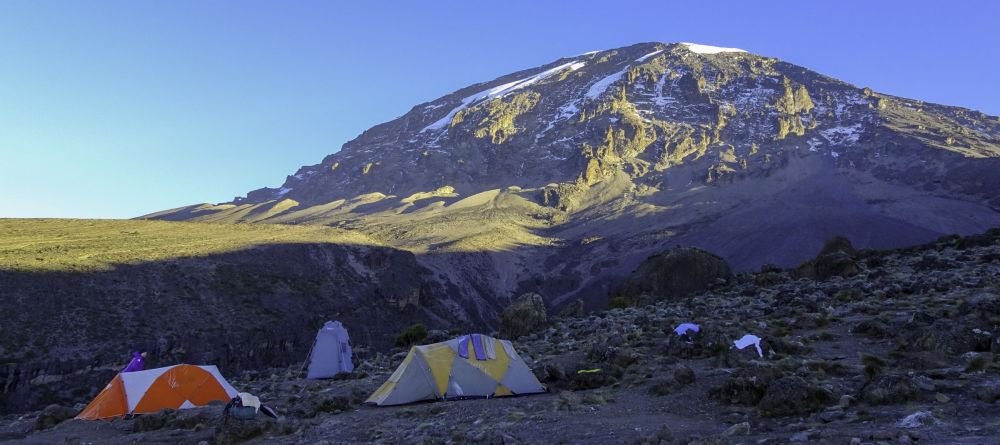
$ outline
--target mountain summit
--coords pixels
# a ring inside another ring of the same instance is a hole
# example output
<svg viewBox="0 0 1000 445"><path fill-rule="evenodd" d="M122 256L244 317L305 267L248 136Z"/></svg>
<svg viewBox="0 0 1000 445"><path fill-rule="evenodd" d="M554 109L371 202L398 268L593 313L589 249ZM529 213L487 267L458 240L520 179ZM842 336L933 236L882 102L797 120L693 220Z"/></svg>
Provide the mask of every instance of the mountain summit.
<svg viewBox="0 0 1000 445"><path fill-rule="evenodd" d="M586 53L476 84L416 107L397 119L374 126L317 164L300 168L279 187L254 190L228 203L195 205L152 214L146 218L193 221L322 224L358 230L386 244L414 252L441 280L464 294L480 295L486 317L518 292L537 291L557 306L579 297L597 307L619 280L650 254L675 245L697 246L721 255L740 271L771 263L789 267L815 254L825 239L842 234L861 247L893 247L924 242L944 234L981 232L1000 223L1000 119L976 111L879 94L776 59L739 50L688 43L643 43L622 48Z"/></svg>

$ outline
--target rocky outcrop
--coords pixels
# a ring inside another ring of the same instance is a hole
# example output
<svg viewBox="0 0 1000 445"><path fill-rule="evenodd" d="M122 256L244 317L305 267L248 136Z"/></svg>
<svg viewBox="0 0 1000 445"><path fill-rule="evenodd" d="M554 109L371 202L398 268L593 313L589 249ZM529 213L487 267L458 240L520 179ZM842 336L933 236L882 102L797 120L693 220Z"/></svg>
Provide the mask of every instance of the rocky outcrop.
<svg viewBox="0 0 1000 445"><path fill-rule="evenodd" d="M49 429L66 420L72 419L74 417L78 414L78 410L57 404L53 404L46 407L36 418L35 427L38 430L42 430Z"/></svg>
<svg viewBox="0 0 1000 445"><path fill-rule="evenodd" d="M731 268L722 258L697 248L675 248L663 253L652 256L645 260L616 290L615 295L633 302L650 302L660 300L674 300L690 296L703 291L714 285L727 282L733 275Z"/></svg>
<svg viewBox="0 0 1000 445"><path fill-rule="evenodd" d="M800 265L796 271L796 276L817 280L825 280L835 276L846 277L859 273L859 267L856 260L857 252L849 240L839 236L829 240L815 258Z"/></svg>
<svg viewBox="0 0 1000 445"><path fill-rule="evenodd" d="M831 398L828 392L809 383L799 376L786 376L772 382L758 404L761 413L766 416L782 416L806 414L822 408Z"/></svg>
<svg viewBox="0 0 1000 445"><path fill-rule="evenodd" d="M919 389L914 385L910 377L898 374L880 375L867 384L862 391L862 399L868 403L873 405L906 403L919 395Z"/></svg>
<svg viewBox="0 0 1000 445"><path fill-rule="evenodd" d="M519 297L502 312L501 319L500 335L504 338L515 339L539 330L545 327L548 321L544 299L536 293L526 293Z"/></svg>

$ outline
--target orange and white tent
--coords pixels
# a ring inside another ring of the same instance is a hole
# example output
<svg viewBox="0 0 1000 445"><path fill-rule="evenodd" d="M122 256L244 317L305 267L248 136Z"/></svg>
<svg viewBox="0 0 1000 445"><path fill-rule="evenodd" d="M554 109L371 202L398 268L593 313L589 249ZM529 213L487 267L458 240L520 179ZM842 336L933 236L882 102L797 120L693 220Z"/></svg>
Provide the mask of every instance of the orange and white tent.
<svg viewBox="0 0 1000 445"><path fill-rule="evenodd" d="M237 395L237 391L226 381L216 366L199 366L182 364L172 366L133 372L119 373L76 418L88 420L96 420L109 419L137 413L154 413L166 408L181 409L203 406L214 401L227 402Z"/></svg>

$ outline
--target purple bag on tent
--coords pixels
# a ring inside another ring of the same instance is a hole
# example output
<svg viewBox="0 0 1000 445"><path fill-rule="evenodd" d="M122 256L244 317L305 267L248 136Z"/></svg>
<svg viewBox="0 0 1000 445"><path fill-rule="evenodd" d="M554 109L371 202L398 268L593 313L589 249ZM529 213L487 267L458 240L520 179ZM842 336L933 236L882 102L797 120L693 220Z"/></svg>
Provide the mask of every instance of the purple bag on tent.
<svg viewBox="0 0 1000 445"><path fill-rule="evenodd" d="M144 357L142 357L141 352L135 351L137 352L133 352L133 356L128 365L120 372L131 372L140 371L144 370Z"/></svg>

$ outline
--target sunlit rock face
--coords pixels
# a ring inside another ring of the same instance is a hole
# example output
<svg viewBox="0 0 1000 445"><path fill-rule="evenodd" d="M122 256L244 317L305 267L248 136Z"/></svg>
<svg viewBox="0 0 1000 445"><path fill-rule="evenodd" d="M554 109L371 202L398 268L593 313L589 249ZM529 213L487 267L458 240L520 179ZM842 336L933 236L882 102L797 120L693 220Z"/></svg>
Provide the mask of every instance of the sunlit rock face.
<svg viewBox="0 0 1000 445"><path fill-rule="evenodd" d="M193 206L154 214L154 218L197 221L325 224L361 231L387 244L409 250L459 291L498 301L526 292L538 292L556 307L580 297L593 307L602 306L615 283L648 256L675 245L697 246L723 257L738 271L770 263L791 267L815 254L827 238L842 234L860 248L897 246L927 241L946 233L974 233L1000 224L1000 119L974 111L879 94L779 60L740 50L687 43L644 43L569 57L472 86L417 106L395 120L374 126L317 164L300 168L279 187L258 189L225 204Z"/></svg>

